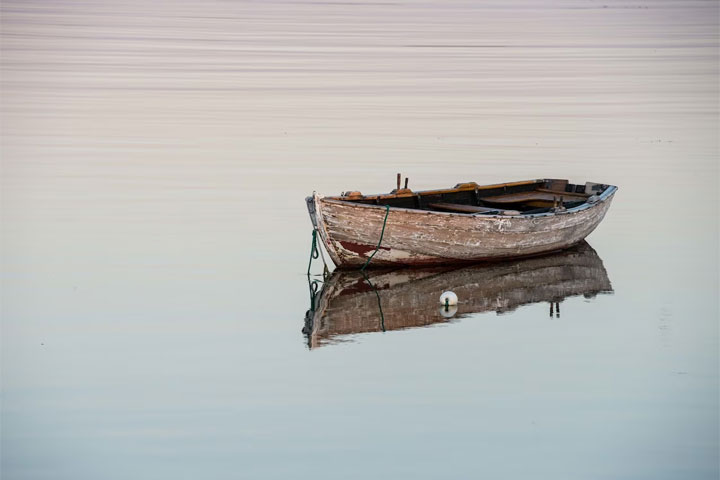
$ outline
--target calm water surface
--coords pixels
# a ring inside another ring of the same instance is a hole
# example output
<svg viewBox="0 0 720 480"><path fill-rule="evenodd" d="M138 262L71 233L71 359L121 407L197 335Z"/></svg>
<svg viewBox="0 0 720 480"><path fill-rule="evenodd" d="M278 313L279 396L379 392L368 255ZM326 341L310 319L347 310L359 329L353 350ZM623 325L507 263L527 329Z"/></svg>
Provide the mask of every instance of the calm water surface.
<svg viewBox="0 0 720 480"><path fill-rule="evenodd" d="M2 2L2 479L198 479L376 478L711 479L718 477L718 4L714 1L583 1L261 2L19 1ZM621 187L605 220L589 238L591 266L573 269L554 257L540 267L448 273L426 279L390 277L375 283L388 315L383 329L370 291L325 313L335 315L313 341L306 312L312 311L306 273L311 231L303 198L314 190L330 195L355 188L369 194L392 189L396 171L408 175L412 189L550 177L610 183ZM457 314L445 319L435 302L444 284L465 292ZM390 317L392 307L412 303L414 309ZM548 309L557 300L561 315Z"/></svg>

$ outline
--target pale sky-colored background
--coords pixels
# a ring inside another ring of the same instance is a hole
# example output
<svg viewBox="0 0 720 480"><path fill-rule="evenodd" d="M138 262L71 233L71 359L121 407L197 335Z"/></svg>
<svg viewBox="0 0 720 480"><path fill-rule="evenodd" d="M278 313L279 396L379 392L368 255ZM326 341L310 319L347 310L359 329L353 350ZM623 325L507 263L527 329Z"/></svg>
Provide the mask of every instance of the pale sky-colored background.
<svg viewBox="0 0 720 480"><path fill-rule="evenodd" d="M2 475L7 479L304 478L718 478L718 5L716 1L591 1L187 2L15 1L2 2ZM607 218L588 240L604 261L615 295L565 301L561 319L549 320L546 305L530 305L508 315L480 314L446 326L352 337L344 343L308 352L300 331L308 304L305 276L311 231L303 198L314 190L331 195L351 188L370 193L393 189L396 171L408 175L413 189L549 177L617 184L620 189Z"/></svg>

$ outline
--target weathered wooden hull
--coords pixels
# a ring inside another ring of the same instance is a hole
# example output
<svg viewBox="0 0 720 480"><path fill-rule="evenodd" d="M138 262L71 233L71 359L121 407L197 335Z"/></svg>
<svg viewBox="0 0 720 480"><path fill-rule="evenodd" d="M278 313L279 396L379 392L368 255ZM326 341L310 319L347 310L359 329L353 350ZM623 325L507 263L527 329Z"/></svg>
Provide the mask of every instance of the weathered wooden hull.
<svg viewBox="0 0 720 480"><path fill-rule="evenodd" d="M347 335L421 327L445 322L475 313L487 312L506 313L524 305L542 302L556 303L555 315L559 315L559 303L566 298L581 295L589 297L613 292L608 275L599 256L585 241L560 253L526 259L461 267L405 268L391 271L373 270L367 278L357 271L337 271L328 279L323 288L315 297L306 316L305 331L311 348L343 340ZM451 290L459 296L458 306L446 311L439 303L441 292Z"/></svg>
<svg viewBox="0 0 720 480"><path fill-rule="evenodd" d="M611 203L616 187L608 187L594 202L562 211L532 215L478 215L399 208L389 208L387 222L381 245L371 262L371 266L415 266L474 262L531 256L564 249L576 244L586 238L603 219ZM374 251L379 241L387 209L381 205L359 204L314 194L308 205L313 222L327 251L338 268L350 268L362 266Z"/></svg>

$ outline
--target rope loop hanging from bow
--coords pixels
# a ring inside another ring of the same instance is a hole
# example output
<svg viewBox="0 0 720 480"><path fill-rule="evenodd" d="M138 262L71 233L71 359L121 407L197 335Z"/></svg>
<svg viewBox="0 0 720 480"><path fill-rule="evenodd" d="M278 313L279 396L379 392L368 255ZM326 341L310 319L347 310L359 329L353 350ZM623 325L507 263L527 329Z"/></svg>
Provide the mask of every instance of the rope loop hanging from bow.
<svg viewBox="0 0 720 480"><path fill-rule="evenodd" d="M312 263L314 259L321 258L323 263L323 280L325 280L329 277L330 273L321 248L318 244L318 238L317 240L318 233L318 229L313 229L310 256L307 270L307 274L309 277Z"/></svg>

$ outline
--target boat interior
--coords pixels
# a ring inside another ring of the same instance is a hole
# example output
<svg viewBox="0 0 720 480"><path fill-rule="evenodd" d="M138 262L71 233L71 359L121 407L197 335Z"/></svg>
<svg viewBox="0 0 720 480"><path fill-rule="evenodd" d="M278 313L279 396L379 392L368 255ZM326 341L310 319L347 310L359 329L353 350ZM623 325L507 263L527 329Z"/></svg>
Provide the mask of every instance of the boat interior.
<svg viewBox="0 0 720 480"><path fill-rule="evenodd" d="M609 185L593 183L573 184L567 180L557 179L543 179L483 186L473 182L459 184L450 189L421 191L414 192L407 187L408 179L405 179L405 185L402 189L398 173L397 188L388 194L372 195L364 195L356 191L344 192L340 197L330 197L330 199L359 203L431 211L452 212L473 215L527 215L559 211L580 206L585 203L594 203L598 196L607 189Z"/></svg>

